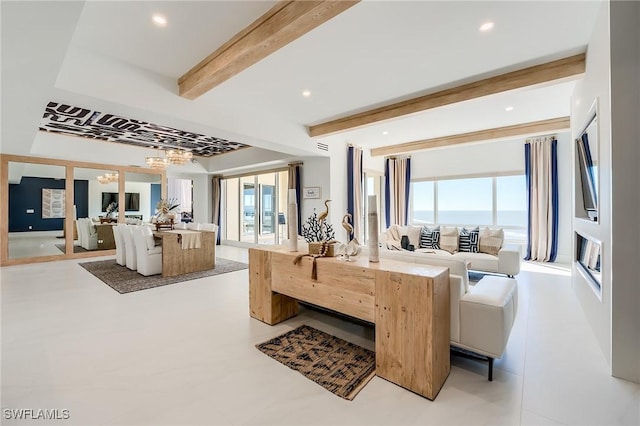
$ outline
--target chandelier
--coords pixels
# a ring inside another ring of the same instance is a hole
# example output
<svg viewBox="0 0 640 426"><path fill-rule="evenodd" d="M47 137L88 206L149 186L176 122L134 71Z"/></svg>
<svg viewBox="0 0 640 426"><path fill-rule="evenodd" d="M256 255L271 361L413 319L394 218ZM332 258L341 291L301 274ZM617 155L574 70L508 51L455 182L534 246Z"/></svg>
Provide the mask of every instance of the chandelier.
<svg viewBox="0 0 640 426"><path fill-rule="evenodd" d="M178 149L170 149L165 151L166 157L171 164L179 165L183 165L192 159L193 156L192 152L184 150Z"/></svg>
<svg viewBox="0 0 640 426"><path fill-rule="evenodd" d="M169 159L160 156L160 150L158 147L158 156L153 157L146 157L145 162L150 168L155 169L166 169L166 167L170 164Z"/></svg>
<svg viewBox="0 0 640 426"><path fill-rule="evenodd" d="M117 182L119 177L118 173L106 173L103 175L97 176L97 178L98 182L102 184L106 184L114 182Z"/></svg>

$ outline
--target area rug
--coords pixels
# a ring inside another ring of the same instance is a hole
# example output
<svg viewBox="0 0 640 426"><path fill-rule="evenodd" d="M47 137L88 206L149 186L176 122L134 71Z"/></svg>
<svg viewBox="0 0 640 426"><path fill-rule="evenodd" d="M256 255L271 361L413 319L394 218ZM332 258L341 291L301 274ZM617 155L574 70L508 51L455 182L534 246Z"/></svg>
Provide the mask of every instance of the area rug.
<svg viewBox="0 0 640 426"><path fill-rule="evenodd" d="M81 263L79 265L121 294L133 292L206 277L247 269L248 265L243 263L221 258L216 258L214 269L204 271L185 274L173 277L163 277L160 275L154 275L146 277L138 273L118 264L113 259Z"/></svg>
<svg viewBox="0 0 640 426"><path fill-rule="evenodd" d="M322 386L336 395L351 401L375 374L375 353L359 346L308 326L303 325L280 336L255 346L264 353Z"/></svg>
<svg viewBox="0 0 640 426"><path fill-rule="evenodd" d="M487 275L487 274L479 272L469 271L468 275L469 277L469 284L474 285L478 282L485 276Z"/></svg>
<svg viewBox="0 0 640 426"><path fill-rule="evenodd" d="M80 246L75 245L73 247L74 249L74 253L81 253L89 251ZM55 244L55 245L61 252L66 253L66 248L65 244Z"/></svg>

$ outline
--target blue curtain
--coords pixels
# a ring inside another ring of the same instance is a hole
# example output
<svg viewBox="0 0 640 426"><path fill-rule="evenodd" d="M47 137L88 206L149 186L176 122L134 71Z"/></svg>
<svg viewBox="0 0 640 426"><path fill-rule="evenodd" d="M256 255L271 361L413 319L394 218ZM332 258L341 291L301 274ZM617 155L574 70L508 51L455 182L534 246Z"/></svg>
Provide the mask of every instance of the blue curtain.
<svg viewBox="0 0 640 426"><path fill-rule="evenodd" d="M355 217L355 209L354 186L354 171L355 149L353 146L349 146L347 152L347 212L351 215L353 220ZM347 236L350 241L353 237L353 233Z"/></svg>
<svg viewBox="0 0 640 426"><path fill-rule="evenodd" d="M218 226L218 230L216 240L216 244L220 246L221 238L221 230L220 226L221 222L221 217L220 213L221 209L221 188L222 176L214 176L212 179L212 222Z"/></svg>
<svg viewBox="0 0 640 426"><path fill-rule="evenodd" d="M541 137L527 140L525 144L525 172L527 191L527 206L528 212L527 235L527 246L525 260L533 260L549 262L554 262L557 256L558 236L558 179L557 156L557 140L553 137Z"/></svg>
<svg viewBox="0 0 640 426"><path fill-rule="evenodd" d="M349 146L347 152L347 211L352 217L353 232L348 237L349 241L354 238L362 240L362 233L361 218L363 214L363 185L364 179L362 168L362 149L357 147Z"/></svg>
<svg viewBox="0 0 640 426"><path fill-rule="evenodd" d="M385 219L387 228L392 225L391 220L391 182L389 170L389 164L390 160L388 157L385 161Z"/></svg>

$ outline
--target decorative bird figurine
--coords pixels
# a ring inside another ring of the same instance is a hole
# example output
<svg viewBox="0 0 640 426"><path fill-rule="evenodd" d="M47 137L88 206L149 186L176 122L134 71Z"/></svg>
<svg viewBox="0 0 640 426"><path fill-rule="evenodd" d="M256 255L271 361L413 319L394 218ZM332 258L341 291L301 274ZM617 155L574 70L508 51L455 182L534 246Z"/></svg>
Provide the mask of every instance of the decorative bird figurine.
<svg viewBox="0 0 640 426"><path fill-rule="evenodd" d="M348 239L350 239L352 234L353 234L354 228L350 223L352 216L349 212L343 216L342 223L343 228L347 231L347 235Z"/></svg>
<svg viewBox="0 0 640 426"><path fill-rule="evenodd" d="M329 199L324 202L326 209L325 211L321 213L318 217L318 221L320 222L325 221L328 215L329 209L328 203L332 201Z"/></svg>

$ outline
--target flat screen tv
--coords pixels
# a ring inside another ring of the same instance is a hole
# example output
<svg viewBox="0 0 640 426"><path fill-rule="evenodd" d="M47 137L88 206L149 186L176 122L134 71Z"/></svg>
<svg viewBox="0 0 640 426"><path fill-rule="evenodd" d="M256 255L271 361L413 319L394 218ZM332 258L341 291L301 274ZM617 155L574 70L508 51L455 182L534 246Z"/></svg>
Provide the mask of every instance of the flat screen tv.
<svg viewBox="0 0 640 426"><path fill-rule="evenodd" d="M597 149L595 143L596 133L595 135L596 118L594 118L590 124L576 141L576 152L579 171L580 184L583 201L583 206L590 220L597 221L598 211L598 195L597 190L598 186L597 177L598 175L597 164L594 160L593 154L597 154Z"/></svg>
<svg viewBox="0 0 640 426"><path fill-rule="evenodd" d="M140 211L140 193L125 193L125 211ZM106 210L110 203L113 202L118 203L118 193L106 192L102 192L102 212L106 212Z"/></svg>

